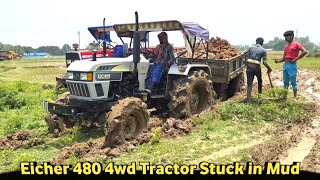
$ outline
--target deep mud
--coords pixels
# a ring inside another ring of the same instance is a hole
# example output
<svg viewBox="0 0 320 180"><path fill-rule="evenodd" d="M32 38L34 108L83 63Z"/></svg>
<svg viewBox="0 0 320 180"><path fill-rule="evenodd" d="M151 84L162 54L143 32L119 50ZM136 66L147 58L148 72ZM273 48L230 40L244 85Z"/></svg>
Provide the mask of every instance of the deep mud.
<svg viewBox="0 0 320 180"><path fill-rule="evenodd" d="M105 147L103 138L96 140L86 142L88 143L82 144L78 143L61 149L59 155L54 158L51 162L53 164L60 164L69 158L74 156L78 158L82 158L88 161L90 161L99 156L103 156L105 158L111 158L120 156L124 152L136 149L137 146L141 145L148 144L154 135L153 131L159 128L161 133L160 135L161 137L170 138L174 138L191 133L192 129L195 125L191 119L183 120L178 120L173 118L166 120L158 117L152 116L148 123L148 130L144 130L142 134L138 135L137 137L113 148Z"/></svg>
<svg viewBox="0 0 320 180"><path fill-rule="evenodd" d="M151 117L149 121L148 122L148 131L151 131L160 127L162 127L166 120L158 117Z"/></svg>
<svg viewBox="0 0 320 180"><path fill-rule="evenodd" d="M172 119L169 119L163 124L162 129L162 136L165 137L175 138L179 136L185 135L191 133L191 129L196 126L193 120L189 119L183 121L181 120L170 118Z"/></svg>
<svg viewBox="0 0 320 180"><path fill-rule="evenodd" d="M6 149L15 150L21 148L25 148L38 145L44 143L44 142L42 139L38 138L32 138L32 132L28 131L24 131L24 132L17 133L15 134L9 135L5 138L0 139L0 149Z"/></svg>
<svg viewBox="0 0 320 180"><path fill-rule="evenodd" d="M125 143L114 148L105 147L104 144L104 138L89 141L84 144L77 143L70 146L65 147L61 149L59 155L53 158L50 163L53 164L62 164L66 160L72 157L75 157L84 159L87 161L92 161L98 156L102 156L106 158L110 158L117 157L121 155L121 153L126 152L126 151L135 149L137 145L142 145L148 143L152 137L152 134L147 132L143 132L143 133L136 137L134 140L125 142Z"/></svg>

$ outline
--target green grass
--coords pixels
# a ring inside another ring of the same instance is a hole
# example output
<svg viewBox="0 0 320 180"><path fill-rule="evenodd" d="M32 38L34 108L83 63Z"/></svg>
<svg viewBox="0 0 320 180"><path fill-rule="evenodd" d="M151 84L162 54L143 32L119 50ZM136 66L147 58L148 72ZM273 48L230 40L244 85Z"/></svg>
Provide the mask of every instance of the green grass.
<svg viewBox="0 0 320 180"><path fill-rule="evenodd" d="M0 151L0 159L1 157L0 166L0 173L3 172L9 172L13 170L17 170L20 169L20 162L26 162L35 161L39 163L47 162L59 152L59 149L45 146L37 146L37 147L30 149L19 149L14 151L10 150L4 150Z"/></svg>
<svg viewBox="0 0 320 180"><path fill-rule="evenodd" d="M23 60L5 61L0 62L1 63L0 70L1 74L0 75L0 81L9 82L15 80L22 80L34 83L46 84L50 84L55 85L55 77L60 74L64 73L66 70L65 65L65 61L62 57L58 59L27 59Z"/></svg>
<svg viewBox="0 0 320 180"><path fill-rule="evenodd" d="M14 81L7 83L1 83L0 88L3 91L0 94L0 101L1 99L0 108L0 138L9 134L18 132L22 130L28 130L40 128L45 128L46 126L45 122L43 118L46 114L43 109L43 101L50 99L55 99L57 92L53 89L49 89L43 90L41 84L33 84L29 82L25 81Z"/></svg>
<svg viewBox="0 0 320 180"><path fill-rule="evenodd" d="M222 108L220 113L223 120L227 120L234 119L242 121L252 121L252 122L261 120L265 121L284 122L295 122L302 121L308 118L308 116L305 112L308 107L304 100L305 99L300 99L296 102L291 98L283 99L287 97L288 91L280 88L273 88L275 89L270 89L265 92L259 97L254 97L252 105L245 103L245 97L239 104L238 100L234 100L232 99L226 102L225 106ZM273 97L273 92L276 97Z"/></svg>

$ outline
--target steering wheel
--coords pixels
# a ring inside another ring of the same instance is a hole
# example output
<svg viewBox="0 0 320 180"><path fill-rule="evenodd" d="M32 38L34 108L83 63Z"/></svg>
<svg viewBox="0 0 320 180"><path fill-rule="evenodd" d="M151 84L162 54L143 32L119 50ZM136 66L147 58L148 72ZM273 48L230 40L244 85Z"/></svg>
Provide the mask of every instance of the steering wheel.
<svg viewBox="0 0 320 180"><path fill-rule="evenodd" d="M156 55L153 51L146 49L145 49L141 50L141 51L145 57L147 59L151 58L156 57Z"/></svg>

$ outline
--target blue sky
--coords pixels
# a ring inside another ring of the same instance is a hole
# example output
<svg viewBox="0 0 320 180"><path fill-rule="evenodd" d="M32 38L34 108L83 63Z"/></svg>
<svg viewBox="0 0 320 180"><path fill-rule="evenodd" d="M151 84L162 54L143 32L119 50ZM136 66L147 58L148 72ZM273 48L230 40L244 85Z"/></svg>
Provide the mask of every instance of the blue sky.
<svg viewBox="0 0 320 180"><path fill-rule="evenodd" d="M139 21L149 21L170 20L174 19L182 21L196 22L205 28L209 30L211 38L218 36L227 40L233 44L252 44L258 36L263 37L266 42L272 39L276 36L281 37L284 31L291 29L296 31L298 28L298 36L309 36L312 41L316 42L320 42L319 7L318 1L306 0L302 1L294 0L270 0L266 1L248 0L213 0L209 1L169 0L156 1L138 0L120 0L116 1L100 0L89 1L63 0L2 0L0 15L1 21L0 30L0 42L6 44L29 46L36 48L42 45L56 45L61 47L66 43L70 45L79 41L77 32L80 31L80 44L82 49L94 40L87 28L91 26L100 26L103 22L103 18L106 18L106 25L120 23L130 23L134 22L134 12L139 11ZM178 33L171 33L169 36L169 41L178 46L183 45L182 36ZM151 45L158 43L155 35L151 35Z"/></svg>

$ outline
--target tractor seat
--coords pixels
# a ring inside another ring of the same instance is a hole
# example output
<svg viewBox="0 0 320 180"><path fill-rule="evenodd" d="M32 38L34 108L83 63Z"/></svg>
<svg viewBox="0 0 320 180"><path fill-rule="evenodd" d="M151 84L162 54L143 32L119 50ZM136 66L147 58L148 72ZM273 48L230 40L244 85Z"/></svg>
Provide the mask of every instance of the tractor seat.
<svg viewBox="0 0 320 180"><path fill-rule="evenodd" d="M112 57L123 57L123 45L116 45L114 48L114 53L113 51Z"/></svg>

